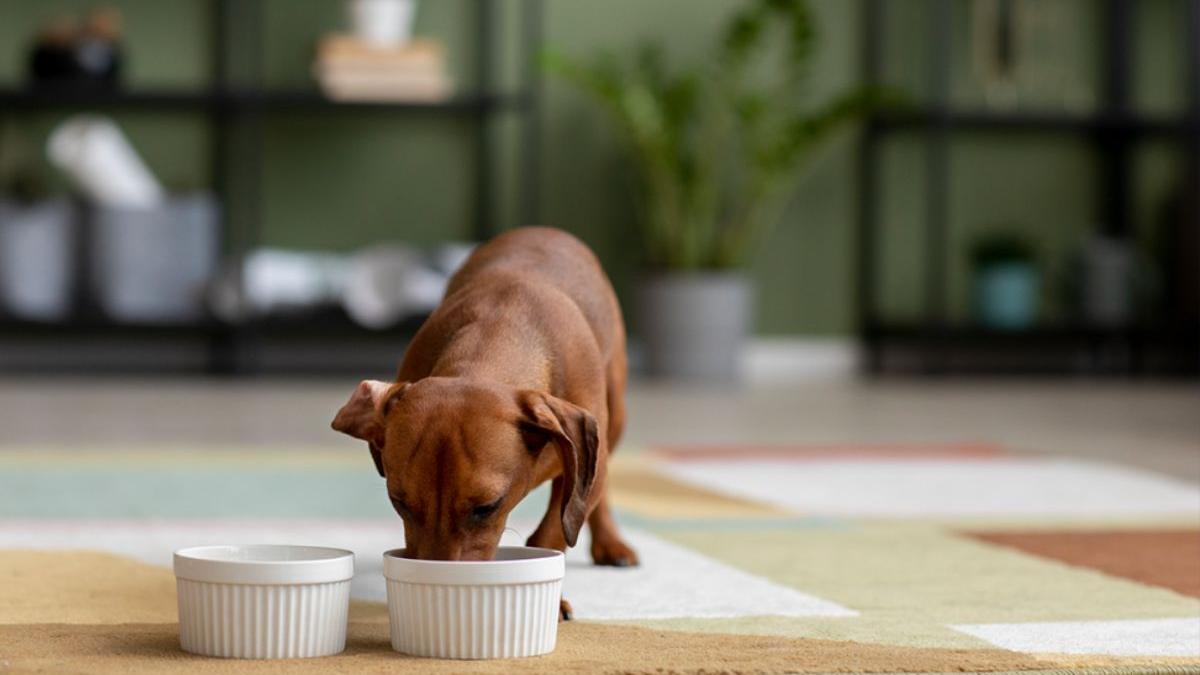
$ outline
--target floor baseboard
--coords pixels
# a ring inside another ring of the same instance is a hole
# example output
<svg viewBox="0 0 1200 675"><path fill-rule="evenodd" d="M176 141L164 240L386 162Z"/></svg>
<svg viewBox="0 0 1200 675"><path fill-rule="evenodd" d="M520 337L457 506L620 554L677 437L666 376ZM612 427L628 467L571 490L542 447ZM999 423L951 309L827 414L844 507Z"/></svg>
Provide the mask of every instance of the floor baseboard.
<svg viewBox="0 0 1200 675"><path fill-rule="evenodd" d="M809 379L816 377L848 377L857 373L860 359L859 352L855 339L847 337L818 338L810 337L760 337L751 339L747 345L743 357L743 367L747 380L753 383L778 383Z"/></svg>

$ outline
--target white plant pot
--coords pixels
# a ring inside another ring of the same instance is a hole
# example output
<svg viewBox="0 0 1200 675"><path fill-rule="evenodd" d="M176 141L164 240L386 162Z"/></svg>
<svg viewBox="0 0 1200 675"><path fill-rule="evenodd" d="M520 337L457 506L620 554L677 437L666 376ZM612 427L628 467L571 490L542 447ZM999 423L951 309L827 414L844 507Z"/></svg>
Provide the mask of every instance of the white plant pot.
<svg viewBox="0 0 1200 675"><path fill-rule="evenodd" d="M396 651L416 656L456 659L485 659L533 656L552 652L555 648L563 577L565 572L564 555L558 551L528 547L500 547L493 561L474 562L415 560L403 558L403 548L384 553L384 574L386 578L392 648Z"/></svg>
<svg viewBox="0 0 1200 675"><path fill-rule="evenodd" d="M745 275L738 273L666 273L643 278L637 289L637 327L644 343L647 369L651 375L663 378L728 382L741 378L742 354L753 311L752 285Z"/></svg>
<svg viewBox="0 0 1200 675"><path fill-rule="evenodd" d="M206 656L255 659L316 657L341 653L345 646L351 580L353 576L353 552L321 547L259 545L255 546L207 546L182 549L174 554L174 567L177 580L181 647L185 651Z"/></svg>

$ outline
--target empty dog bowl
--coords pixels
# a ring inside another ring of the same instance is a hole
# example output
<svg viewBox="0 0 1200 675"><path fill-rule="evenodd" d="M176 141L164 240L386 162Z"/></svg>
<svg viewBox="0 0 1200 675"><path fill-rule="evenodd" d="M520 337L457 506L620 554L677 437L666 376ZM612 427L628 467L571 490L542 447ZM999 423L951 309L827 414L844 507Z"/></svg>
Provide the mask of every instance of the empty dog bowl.
<svg viewBox="0 0 1200 675"><path fill-rule="evenodd" d="M392 648L396 651L417 656L460 659L481 659L531 656L549 653L555 648L562 585L565 569L563 553L554 550L528 547L501 547L492 561L438 561L405 559L403 548L384 553L384 574L386 578Z"/></svg>
<svg viewBox="0 0 1200 675"><path fill-rule="evenodd" d="M257 545L249 546L205 546L182 549L174 553L174 569L177 580L181 647L189 653L228 658L290 658L324 656L342 652L345 645L350 586L354 570L353 553L347 550L305 546Z"/></svg>

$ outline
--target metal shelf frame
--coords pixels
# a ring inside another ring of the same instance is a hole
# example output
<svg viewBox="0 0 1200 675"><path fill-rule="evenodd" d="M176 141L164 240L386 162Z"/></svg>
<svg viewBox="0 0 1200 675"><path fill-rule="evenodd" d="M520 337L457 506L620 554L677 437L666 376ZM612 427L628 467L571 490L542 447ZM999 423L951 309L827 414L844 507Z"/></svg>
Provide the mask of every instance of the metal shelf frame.
<svg viewBox="0 0 1200 675"><path fill-rule="evenodd" d="M1188 177L1200 177L1200 0L1188 0L1183 44L1187 45L1189 110L1176 117L1139 115L1130 102L1135 10L1132 0L1103 0L1104 30L1100 43L1102 101L1098 112L1086 115L1037 110L1006 112L955 109L949 102L953 0L930 0L928 19L931 38L927 76L932 99L920 108L875 111L866 124L859 157L860 204L857 233L857 318L866 374L876 375L889 371L889 353L903 347L907 367L926 374L1012 370L1005 366L988 369L986 359L954 359L955 352L1005 354L1033 353L1049 344L1064 348L1064 360L1049 371L1092 374L1138 374L1156 361L1170 363L1169 373L1194 375L1200 372L1200 348L1193 339L1198 327L1164 322L1107 329L1073 325L1040 327L1015 333L1000 333L950 323L947 283L950 190L949 143L953 135L969 133L1076 135L1092 140L1101 169L1095 210L1108 235L1126 237L1131 235L1132 149L1147 138L1170 138L1186 149ZM883 140L897 133L922 134L926 149L925 225L924 240L923 316L918 322L901 325L880 318L877 274L881 264L879 195L883 187L879 165ZM861 29L863 82L868 86L882 86L887 0L865 0ZM1115 362L1088 358L1098 350L1129 355ZM1193 213L1200 213L1200 183L1193 191Z"/></svg>
<svg viewBox="0 0 1200 675"><path fill-rule="evenodd" d="M265 150L261 141L268 115L295 113L337 115L347 113L411 116L454 116L466 119L472 139L474 172L471 236L480 241L495 234L497 140L491 123L498 114L515 114L521 117L517 211L522 223L538 223L541 202L539 168L542 76L539 64L545 0L518 0L520 17L517 35L503 36L495 0L471 0L476 80L467 90L443 102L346 102L329 100L316 90L274 90L261 85L261 57L256 49L245 50L249 57L234 63L234 26L241 35L264 35L262 0L209 0L211 14L209 84L199 90L66 88L46 85L0 88L0 116L84 107L172 114L205 114L211 129L211 188L223 205L218 259L237 261L261 242L262 190L260 183ZM232 323L211 319L172 325L125 324L101 317L80 293L79 310L68 321L41 323L0 316L0 338L78 341L96 338L138 340L154 339L203 340L207 345L206 373L239 375L257 373L266 337L394 340L412 335L421 321L408 320L388 331L369 331L355 325L342 312L324 311L301 317ZM516 91L498 91L495 69L503 39L519 46L521 63ZM87 279L86 255L77 255L76 279ZM235 141L235 126L241 139L247 132L254 142ZM236 166L239 179L232 178Z"/></svg>

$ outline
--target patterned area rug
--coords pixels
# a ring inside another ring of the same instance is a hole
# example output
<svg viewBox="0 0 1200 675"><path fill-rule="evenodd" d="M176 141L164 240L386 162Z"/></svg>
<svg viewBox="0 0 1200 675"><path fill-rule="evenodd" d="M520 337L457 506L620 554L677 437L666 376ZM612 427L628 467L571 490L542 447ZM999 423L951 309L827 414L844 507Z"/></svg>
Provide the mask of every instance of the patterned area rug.
<svg viewBox="0 0 1200 675"><path fill-rule="evenodd" d="M559 647L550 657L487 663L440 662L403 657L388 648L381 551L402 545L402 531L366 454L328 449L172 449L120 452L35 448L0 450L0 672L302 672L965 672L1200 673L1200 486L1112 465L1012 453L987 444L826 447L703 447L620 452L612 467L614 494L624 530L644 561L636 570L591 567L585 541L569 555L565 592L579 620L562 626ZM348 650L340 656L303 661L233 662L192 657L178 650L171 551L190 544L251 543L310 543L350 548L358 555ZM519 543L536 523L547 499L544 491L531 495L513 515L509 543Z"/></svg>

